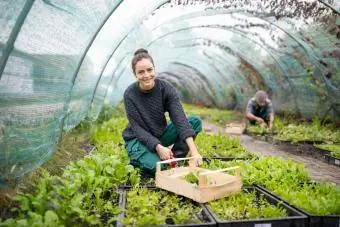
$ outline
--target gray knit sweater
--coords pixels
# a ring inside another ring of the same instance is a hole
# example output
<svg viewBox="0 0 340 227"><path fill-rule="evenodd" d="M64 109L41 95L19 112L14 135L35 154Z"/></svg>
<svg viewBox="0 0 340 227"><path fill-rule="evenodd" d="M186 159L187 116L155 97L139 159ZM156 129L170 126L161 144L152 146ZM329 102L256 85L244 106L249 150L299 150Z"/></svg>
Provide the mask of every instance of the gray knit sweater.
<svg viewBox="0 0 340 227"><path fill-rule="evenodd" d="M151 150L155 152L156 145L161 143L160 138L167 125L167 122L165 116L165 112L169 112L170 119L174 124L179 134L180 139L184 140L187 138L195 135L195 133L188 121L181 104L179 96L175 88L166 81L156 78L154 88L147 92L143 92L139 89L138 82L133 83L124 91L124 103L129 123L123 132L123 139L126 141L136 138Z"/></svg>

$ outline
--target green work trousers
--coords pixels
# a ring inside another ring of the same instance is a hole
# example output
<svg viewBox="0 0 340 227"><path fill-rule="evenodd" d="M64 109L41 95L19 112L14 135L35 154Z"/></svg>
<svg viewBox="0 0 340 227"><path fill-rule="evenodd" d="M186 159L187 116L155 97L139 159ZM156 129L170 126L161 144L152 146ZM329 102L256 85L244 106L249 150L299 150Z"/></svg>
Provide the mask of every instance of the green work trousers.
<svg viewBox="0 0 340 227"><path fill-rule="evenodd" d="M141 169L142 173L154 175L156 171L156 163L161 161L157 153L148 149L143 143L139 141L136 138L131 140L125 141L125 147L127 151L130 158L130 163L134 166ZM175 157L177 158L186 156L188 152L188 148L185 141L180 141L178 133L176 128L172 122L166 128L163 133L160 139L162 145L167 147L174 144L172 149ZM202 130L202 126L201 119L197 116L189 116L188 119L189 122L192 127L197 135Z"/></svg>

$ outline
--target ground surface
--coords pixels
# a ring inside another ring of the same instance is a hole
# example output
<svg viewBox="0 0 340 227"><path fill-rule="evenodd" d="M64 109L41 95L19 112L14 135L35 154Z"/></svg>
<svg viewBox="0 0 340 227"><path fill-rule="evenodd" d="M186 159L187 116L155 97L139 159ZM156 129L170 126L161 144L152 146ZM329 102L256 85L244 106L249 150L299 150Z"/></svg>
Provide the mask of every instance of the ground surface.
<svg viewBox="0 0 340 227"><path fill-rule="evenodd" d="M272 142L268 142L256 139L248 135L243 134L238 136L241 140L241 144L249 151L260 156L278 156L287 159L291 159L297 162L300 162L305 164L307 170L313 179L319 181L326 181L335 183L340 185L340 167L333 165L329 164L323 159L321 154L313 152L310 145L292 146L288 144L276 144ZM203 122L203 126L205 130L217 133L219 132L224 133L224 129L218 127L207 122Z"/></svg>

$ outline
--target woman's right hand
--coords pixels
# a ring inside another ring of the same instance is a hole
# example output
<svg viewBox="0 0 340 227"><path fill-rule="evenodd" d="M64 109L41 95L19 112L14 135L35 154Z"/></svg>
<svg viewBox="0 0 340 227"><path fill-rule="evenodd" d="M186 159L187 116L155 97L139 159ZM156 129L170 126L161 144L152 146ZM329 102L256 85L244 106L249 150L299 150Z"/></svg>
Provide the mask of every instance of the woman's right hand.
<svg viewBox="0 0 340 227"><path fill-rule="evenodd" d="M172 154L172 150L167 147L165 147L160 144L159 144L156 146L156 150L161 160L166 160L170 159Z"/></svg>

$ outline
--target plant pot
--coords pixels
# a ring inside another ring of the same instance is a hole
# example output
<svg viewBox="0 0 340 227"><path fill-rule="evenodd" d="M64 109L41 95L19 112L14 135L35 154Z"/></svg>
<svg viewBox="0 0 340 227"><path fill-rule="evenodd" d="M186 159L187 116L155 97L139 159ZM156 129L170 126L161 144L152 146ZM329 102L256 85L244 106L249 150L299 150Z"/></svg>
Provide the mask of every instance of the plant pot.
<svg viewBox="0 0 340 227"><path fill-rule="evenodd" d="M303 227L307 226L307 216L301 212L287 204L283 203L279 200L270 194L263 190L255 186L250 187L244 187L243 190L246 191L255 191L257 196L263 195L263 196L269 203L274 205L278 205L286 210L289 216L288 217L268 218L258 219L236 220L223 220L218 217L209 206L208 203L206 206L208 210L217 222L217 226L222 227Z"/></svg>
<svg viewBox="0 0 340 227"><path fill-rule="evenodd" d="M265 188L257 185L256 187L257 187L269 194L277 199L282 201L286 204L294 208L300 212L306 215L308 219L308 225L306 226L313 227L339 227L340 225L340 215L315 215L308 212L294 205L291 205L288 200L283 199L276 194L269 191Z"/></svg>

